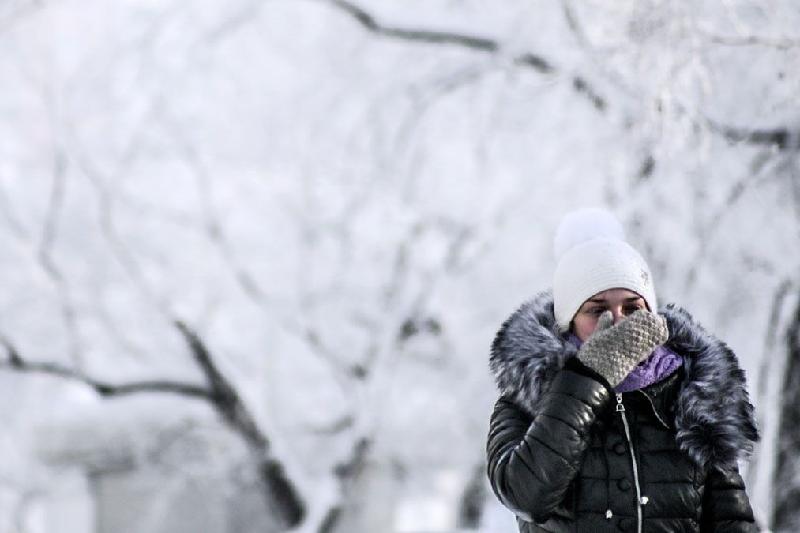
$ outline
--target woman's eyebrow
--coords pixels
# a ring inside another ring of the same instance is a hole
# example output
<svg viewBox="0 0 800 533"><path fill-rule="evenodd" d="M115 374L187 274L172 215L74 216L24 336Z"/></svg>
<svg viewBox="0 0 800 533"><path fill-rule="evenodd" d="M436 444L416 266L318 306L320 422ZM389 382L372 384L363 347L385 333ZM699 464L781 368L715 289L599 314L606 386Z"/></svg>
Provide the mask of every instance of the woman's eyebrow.
<svg viewBox="0 0 800 533"><path fill-rule="evenodd" d="M609 302L605 299L601 298L592 298L587 301L587 303L607 304ZM629 297L622 300L626 303L630 303L637 302L643 298L639 296Z"/></svg>

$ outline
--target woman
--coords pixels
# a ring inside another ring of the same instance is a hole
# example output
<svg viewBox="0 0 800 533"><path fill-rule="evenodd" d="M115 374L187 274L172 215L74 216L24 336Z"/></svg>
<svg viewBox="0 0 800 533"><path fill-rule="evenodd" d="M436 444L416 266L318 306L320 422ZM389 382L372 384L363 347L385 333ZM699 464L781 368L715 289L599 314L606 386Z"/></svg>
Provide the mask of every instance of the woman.
<svg viewBox="0 0 800 533"><path fill-rule="evenodd" d="M668 304L659 313L650 270L640 254L624 241L621 225L607 211L583 210L565 217L556 235L557 264L552 293L542 293L518 309L502 326L493 343L490 365L501 393L491 416L487 447L488 474L492 488L502 503L516 514L520 532L593 532L616 531L653 532L758 531L736 460L750 452L758 436L743 374L731 349L704 330L682 309Z"/></svg>

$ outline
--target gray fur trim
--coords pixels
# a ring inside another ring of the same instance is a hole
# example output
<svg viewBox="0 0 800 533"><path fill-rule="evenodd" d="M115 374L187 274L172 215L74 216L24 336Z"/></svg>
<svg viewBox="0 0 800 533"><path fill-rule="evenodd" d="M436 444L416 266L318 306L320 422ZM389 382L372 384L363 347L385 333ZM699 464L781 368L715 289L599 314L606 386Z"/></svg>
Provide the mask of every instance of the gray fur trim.
<svg viewBox="0 0 800 533"><path fill-rule="evenodd" d="M753 408L746 389L745 376L735 355L726 344L705 331L685 310L674 305L668 305L659 311L667 320L670 336L666 346L683 357L685 372L675 404L676 442L699 466L730 470L736 466L737 459L749 455L759 437L754 421ZM503 323L492 344L489 365L501 394L506 395L533 415L542 393L548 390L556 373L563 367L566 360L576 354L577 348L558 332L554 317L552 295L544 291L526 302Z"/></svg>
<svg viewBox="0 0 800 533"><path fill-rule="evenodd" d="M541 394L548 389L557 371L563 367L566 360L577 353L577 348L558 333L557 325L554 316L552 296L548 293L541 293L525 303L504 322L496 336L492 345L489 365L501 393L512 398L531 414L535 412L537 401Z"/></svg>
<svg viewBox="0 0 800 533"><path fill-rule="evenodd" d="M698 464L712 466L725 470L734 469L738 457L745 457L752 453L753 445L760 438L754 420L754 409L749 400L744 372L739 366L737 357L726 344L709 333L682 308L669 304L660 311L667 319L670 335L666 347L683 356L686 377L682 383L677 397L675 411L678 443Z"/></svg>

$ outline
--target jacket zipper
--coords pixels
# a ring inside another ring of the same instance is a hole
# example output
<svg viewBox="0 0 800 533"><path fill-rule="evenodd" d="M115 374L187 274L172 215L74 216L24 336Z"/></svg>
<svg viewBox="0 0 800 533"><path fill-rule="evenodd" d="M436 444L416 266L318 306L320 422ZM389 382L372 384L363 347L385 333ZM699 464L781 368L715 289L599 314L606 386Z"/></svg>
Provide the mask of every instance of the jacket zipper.
<svg viewBox="0 0 800 533"><path fill-rule="evenodd" d="M647 502L647 498L641 496L641 489L639 481L638 466L636 459L628 421L625 412L625 408L622 401L622 393L616 393L616 398L617 402L616 411L620 413L631 457L636 496L637 526L637 533L642 533L642 505Z"/></svg>

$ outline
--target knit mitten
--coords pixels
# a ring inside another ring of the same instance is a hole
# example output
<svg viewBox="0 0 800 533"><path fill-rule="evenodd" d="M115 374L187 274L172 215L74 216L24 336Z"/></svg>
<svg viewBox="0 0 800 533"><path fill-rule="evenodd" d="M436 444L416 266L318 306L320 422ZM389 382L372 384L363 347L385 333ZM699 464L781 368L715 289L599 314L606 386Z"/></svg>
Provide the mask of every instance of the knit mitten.
<svg viewBox="0 0 800 533"><path fill-rule="evenodd" d="M668 330L665 318L641 308L616 324L613 324L613 314L607 310L599 318L597 327L594 332L582 345L577 354L579 360L605 378L612 387L618 385L638 363L646 359L656 347L668 340Z"/></svg>

